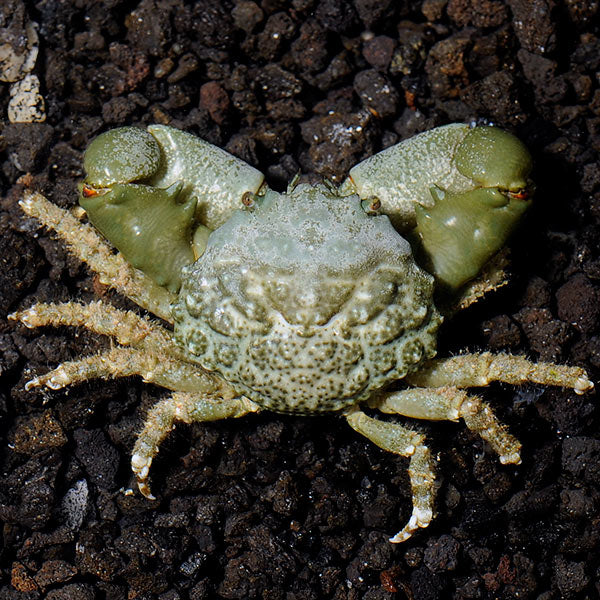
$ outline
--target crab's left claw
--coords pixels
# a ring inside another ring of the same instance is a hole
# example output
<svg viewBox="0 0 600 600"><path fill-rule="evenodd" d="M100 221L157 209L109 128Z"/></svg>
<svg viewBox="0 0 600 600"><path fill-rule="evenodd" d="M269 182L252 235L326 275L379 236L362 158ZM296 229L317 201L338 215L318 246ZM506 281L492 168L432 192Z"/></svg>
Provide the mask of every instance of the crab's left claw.
<svg viewBox="0 0 600 600"><path fill-rule="evenodd" d="M382 213L388 215L398 232L412 236L417 249L438 281L448 288L458 288L478 274L482 268L503 246L529 204L534 189L529 177L532 166L531 156L525 147L516 137L495 127L471 127L461 124L453 124L428 131L387 149L355 166L341 189L342 194L355 192L363 199L379 199Z"/></svg>
<svg viewBox="0 0 600 600"><path fill-rule="evenodd" d="M419 247L428 270L434 274L438 282L450 289L458 288L478 275L482 267L504 244L530 203L527 195L513 195L509 192L504 192L495 187L485 188L478 188L460 193L447 192L434 187L430 190L435 200L435 206L428 208L416 205L417 225L415 231Z"/></svg>
<svg viewBox="0 0 600 600"><path fill-rule="evenodd" d="M477 276L484 264L503 247L519 220L530 205L533 187L529 177L532 166L531 156L522 143L513 135L494 127L478 127L470 130L454 152L453 164L460 174L472 181L473 188L462 191L443 190L435 187L430 190L435 204L428 209L416 204L417 227L416 233L427 262L438 280L450 289L456 288Z"/></svg>

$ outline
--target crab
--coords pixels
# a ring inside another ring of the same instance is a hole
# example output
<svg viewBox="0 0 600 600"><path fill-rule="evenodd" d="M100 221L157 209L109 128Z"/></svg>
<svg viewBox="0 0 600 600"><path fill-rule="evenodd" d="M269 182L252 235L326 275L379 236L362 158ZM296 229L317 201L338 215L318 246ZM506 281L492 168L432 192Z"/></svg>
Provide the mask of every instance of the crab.
<svg viewBox="0 0 600 600"><path fill-rule="evenodd" d="M93 378L136 376L173 391L151 409L133 448L131 463L141 494L150 499L149 470L161 444L177 422L208 422L266 410L304 415L339 413L351 427L383 449L408 458L413 514L390 542L402 542L431 522L434 514L435 485L434 458L420 429L377 417L373 411L421 420L460 420L486 440L504 464L519 464L521 446L481 398L465 390L498 381L519 385L527 382L568 387L581 394L594 388L583 368L532 362L518 355L482 353L435 359L437 333L443 319L505 282L503 245L532 200L531 157L519 139L495 127L452 124L421 133L356 165L341 186L292 182L284 194L268 189L260 172L239 159L194 136L168 126L126 127L104 132L91 143L84 156L85 179L80 186L80 203L93 227L32 191L21 202L22 209L58 234L73 253L110 286L159 319L116 308L106 302L38 304L10 316L28 327L75 325L112 338L117 342L100 354L66 362L26 383L26 389L42 386L58 389Z"/></svg>

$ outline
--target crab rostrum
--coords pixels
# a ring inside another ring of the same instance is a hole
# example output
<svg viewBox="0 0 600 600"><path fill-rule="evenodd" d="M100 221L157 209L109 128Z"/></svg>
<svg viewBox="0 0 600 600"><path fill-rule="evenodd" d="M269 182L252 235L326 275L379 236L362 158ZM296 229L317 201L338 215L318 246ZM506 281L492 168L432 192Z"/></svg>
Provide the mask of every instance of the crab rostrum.
<svg viewBox="0 0 600 600"><path fill-rule="evenodd" d="M21 204L25 212L57 232L75 254L111 286L169 325L103 303L39 304L11 316L27 326L58 325L81 326L116 339L117 344L101 354L65 363L26 384L56 389L92 378L138 375L174 392L151 409L133 450L132 467L142 493L151 499L148 479L151 462L176 421L207 422L264 410L309 415L337 411L357 431L385 450L410 458L413 511L405 527L390 540L399 543L430 523L434 508L434 461L421 432L401 424L368 416L360 407L426 420L462 420L497 452L502 463L520 463L520 445L481 399L463 390L496 381L564 386L583 394L594 387L582 368L531 362L520 356L484 353L435 358L437 332L443 318L505 282L503 245L531 201L530 154L514 136L496 128L455 124L431 130L385 150L354 167L343 185L292 183L284 194L268 189L261 173L242 161L192 135L167 126L125 127L100 134L86 151L80 201L94 227L120 251L116 254L94 229L35 193L28 193Z"/></svg>

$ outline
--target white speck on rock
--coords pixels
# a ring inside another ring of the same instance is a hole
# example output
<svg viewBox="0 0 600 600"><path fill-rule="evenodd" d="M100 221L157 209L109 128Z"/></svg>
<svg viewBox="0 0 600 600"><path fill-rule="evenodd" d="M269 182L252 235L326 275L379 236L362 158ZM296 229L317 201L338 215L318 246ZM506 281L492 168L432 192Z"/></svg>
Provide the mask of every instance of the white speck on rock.
<svg viewBox="0 0 600 600"><path fill-rule="evenodd" d="M86 479L77 481L74 486L70 488L62 499L61 510L65 518L66 524L70 529L78 530L83 522L87 510L88 500L88 485Z"/></svg>

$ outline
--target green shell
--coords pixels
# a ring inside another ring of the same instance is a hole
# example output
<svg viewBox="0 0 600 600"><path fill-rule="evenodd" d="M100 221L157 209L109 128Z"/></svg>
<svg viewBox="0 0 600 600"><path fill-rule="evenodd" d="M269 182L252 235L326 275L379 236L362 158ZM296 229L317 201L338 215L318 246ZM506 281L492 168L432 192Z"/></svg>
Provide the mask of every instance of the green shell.
<svg viewBox="0 0 600 600"><path fill-rule="evenodd" d="M415 264L410 244L395 231L386 216L366 215L357 196L342 198L325 185L300 184L283 194L269 190L251 211L239 211L211 235L202 258L183 269L183 281L178 300L173 306L175 336L189 358L209 371L217 371L241 393L262 407L281 412L309 414L339 410L371 397L374 391L414 370L421 361L434 356L437 332L441 319L432 302L434 278Z"/></svg>

